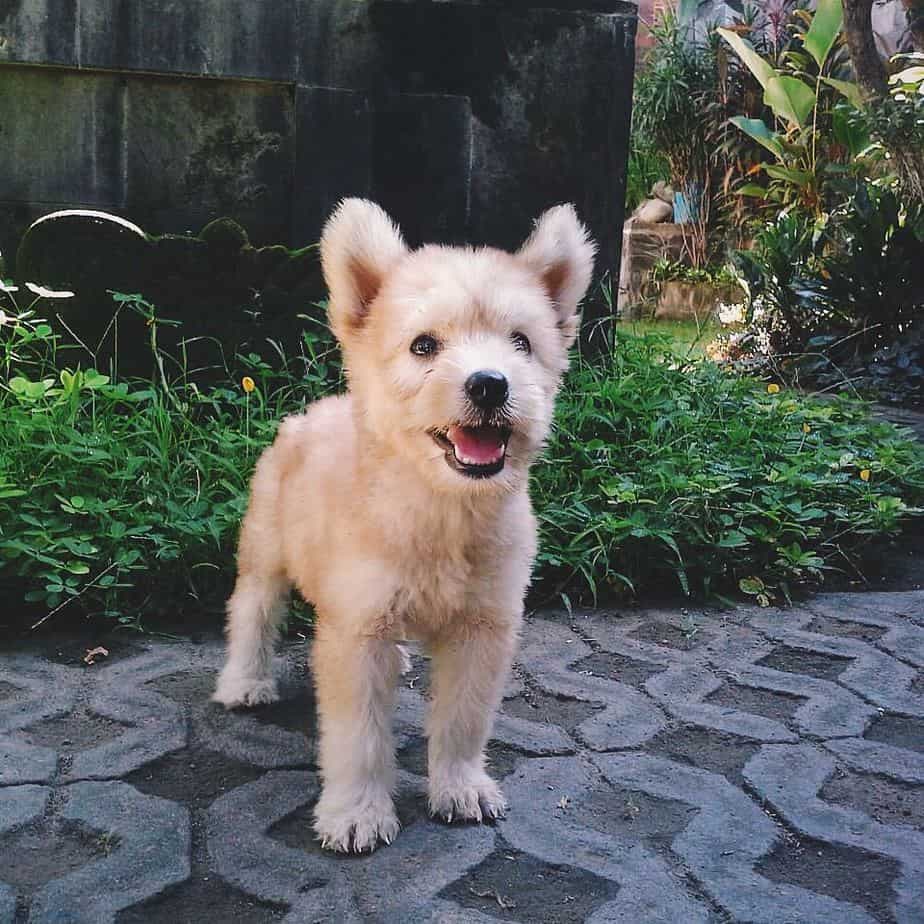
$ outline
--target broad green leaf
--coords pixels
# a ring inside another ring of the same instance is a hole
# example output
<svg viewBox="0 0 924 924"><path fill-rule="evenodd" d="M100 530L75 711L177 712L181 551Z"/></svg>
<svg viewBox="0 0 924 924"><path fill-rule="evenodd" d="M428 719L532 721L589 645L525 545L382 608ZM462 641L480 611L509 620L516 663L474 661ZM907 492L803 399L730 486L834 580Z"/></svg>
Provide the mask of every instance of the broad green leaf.
<svg viewBox="0 0 924 924"><path fill-rule="evenodd" d="M809 185L812 179L812 172L789 168L778 165L764 164L763 168L767 174L773 178L788 182L800 187L804 187Z"/></svg>
<svg viewBox="0 0 924 924"><path fill-rule="evenodd" d="M819 0L810 27L803 40L804 47L813 57L821 71L843 25L843 13L842 0Z"/></svg>
<svg viewBox="0 0 924 924"><path fill-rule="evenodd" d="M739 581L739 587L742 592L746 594L753 595L761 594L765 589L765 584L759 577L755 577L744 578Z"/></svg>
<svg viewBox="0 0 924 924"><path fill-rule="evenodd" d="M766 91L771 81L779 75L770 64L757 53L752 45L735 32L724 28L720 28L716 31L726 40Z"/></svg>
<svg viewBox="0 0 924 924"><path fill-rule="evenodd" d="M770 107L776 115L803 128L815 104L815 94L809 86L797 78L786 76L774 76L765 88L764 97L764 103Z"/></svg>
<svg viewBox="0 0 924 924"><path fill-rule="evenodd" d="M855 82L839 80L827 77L822 77L821 80L840 92L852 105L859 109L863 104L862 94L859 87Z"/></svg>
<svg viewBox="0 0 924 924"><path fill-rule="evenodd" d="M841 109L835 109L832 114L832 127L835 138L839 144L846 148L852 157L858 157L870 144L870 134L848 117Z"/></svg>
<svg viewBox="0 0 924 924"><path fill-rule="evenodd" d="M737 116L730 119L733 124L778 157L782 157L783 149L777 133L771 131L761 119L751 119L741 116Z"/></svg>
<svg viewBox="0 0 924 924"><path fill-rule="evenodd" d="M750 183L751 184L746 184L737 189L736 192L739 195L765 199L768 193L767 189L756 184Z"/></svg>

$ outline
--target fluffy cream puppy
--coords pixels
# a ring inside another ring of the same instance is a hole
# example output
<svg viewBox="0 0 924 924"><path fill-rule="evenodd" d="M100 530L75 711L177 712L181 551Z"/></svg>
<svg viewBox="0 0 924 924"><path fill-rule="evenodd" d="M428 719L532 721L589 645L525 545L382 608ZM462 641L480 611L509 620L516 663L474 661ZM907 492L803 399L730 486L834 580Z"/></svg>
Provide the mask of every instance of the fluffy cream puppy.
<svg viewBox="0 0 924 924"><path fill-rule="evenodd" d="M479 820L503 814L507 803L486 770L484 750L512 659L536 546L536 526L527 490L528 469L549 433L555 397L578 326L578 306L591 280L594 247L571 205L546 211L519 252L429 246L412 252L389 217L371 201L344 200L324 228L321 246L331 325L341 345L349 382L348 393L316 402L304 414L286 419L256 467L239 543L237 583L228 604L228 653L213 699L230 708L273 702L278 695L271 667L276 630L292 584L315 607L318 618L311 659L319 714L319 765L324 789L315 810L315 831L326 848L365 851L394 838L400 828L392 797L397 773L391 722L405 639L420 640L433 658L432 702L427 726L430 811L447 819Z"/></svg>

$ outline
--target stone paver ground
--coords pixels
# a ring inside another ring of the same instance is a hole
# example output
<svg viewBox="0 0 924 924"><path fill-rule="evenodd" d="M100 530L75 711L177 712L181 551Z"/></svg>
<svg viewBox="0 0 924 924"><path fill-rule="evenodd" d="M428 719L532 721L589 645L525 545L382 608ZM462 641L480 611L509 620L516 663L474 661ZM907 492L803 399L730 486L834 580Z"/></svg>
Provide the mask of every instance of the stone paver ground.
<svg viewBox="0 0 924 924"><path fill-rule="evenodd" d="M367 857L343 858L321 852L308 822L319 787L314 758L314 718L302 644L287 645L280 656L286 696L282 704L230 715L208 701L222 656L220 639L176 643L134 639L112 646L108 658L86 667L80 641L48 638L0 654L0 922L407 922L798 922L924 922L924 590L896 593L822 595L791 610L740 609L726 615L689 610L541 614L531 618L489 749L512 805L508 817L494 826L447 825L427 819L424 795L427 662L418 656L401 689L397 723L402 771L398 807L404 829L395 843Z"/></svg>

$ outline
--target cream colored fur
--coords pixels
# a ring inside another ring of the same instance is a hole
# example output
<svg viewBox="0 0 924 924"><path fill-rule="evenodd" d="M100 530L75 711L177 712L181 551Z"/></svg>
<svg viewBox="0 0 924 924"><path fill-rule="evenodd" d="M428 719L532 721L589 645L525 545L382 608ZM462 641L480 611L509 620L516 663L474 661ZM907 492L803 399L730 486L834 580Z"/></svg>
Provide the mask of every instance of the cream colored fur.
<svg viewBox="0 0 924 924"><path fill-rule="evenodd" d="M315 606L318 619L312 655L320 728L319 764L324 788L315 811L315 829L325 847L363 852L394 838L400 828L391 796L397 779L391 723L397 681L406 659L397 642L417 638L433 658L432 703L428 722L429 806L434 815L478 821L503 814L507 803L486 770L484 750L512 658L536 546L536 526L527 491L527 471L549 433L555 396L578 325L578 305L591 279L594 247L570 205L547 211L519 253L428 246L411 252L387 214L370 202L346 199L329 220L320 244L330 294L329 319L342 347L349 380L348 393L316 402L305 413L285 420L274 443L258 462L240 538L237 583L228 604L228 652L213 698L230 708L271 702L279 697L271 667L274 639L292 585ZM429 431L473 420L463 384L472 371L498 369L509 380L508 414L511 430L504 470L492 477L473 480L451 467ZM414 356L409 346L421 333L436 337L442 348L432 357ZM528 354L510 338L515 331L527 335L533 350Z"/></svg>

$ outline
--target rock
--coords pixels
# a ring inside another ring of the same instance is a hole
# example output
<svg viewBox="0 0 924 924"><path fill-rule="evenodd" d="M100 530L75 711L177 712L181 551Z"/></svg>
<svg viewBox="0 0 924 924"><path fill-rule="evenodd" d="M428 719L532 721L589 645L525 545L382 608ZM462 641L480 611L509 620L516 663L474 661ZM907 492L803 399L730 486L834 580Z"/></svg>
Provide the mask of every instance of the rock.
<svg viewBox="0 0 924 924"><path fill-rule="evenodd" d="M665 202L660 199L649 199L641 203L634 212L632 218L640 223L647 224L655 224L669 222L673 214L673 208Z"/></svg>
<svg viewBox="0 0 924 924"><path fill-rule="evenodd" d="M95 293L122 286L131 279L132 271L144 258L149 248L149 243L143 231L131 222L109 213L89 210L66 210L48 214L33 223L22 238L16 255L16 275L18 280L38 283L53 289L68 289L78 293Z"/></svg>
<svg viewBox="0 0 924 924"><path fill-rule="evenodd" d="M212 248L225 252L237 252L249 244L249 238L247 233L241 225L232 219L224 217L214 220L206 225L199 233L199 238L207 242Z"/></svg>
<svg viewBox="0 0 924 924"><path fill-rule="evenodd" d="M651 191L651 196L669 204L673 210L674 195L674 190L672 186L665 181L661 180L653 184Z"/></svg>

